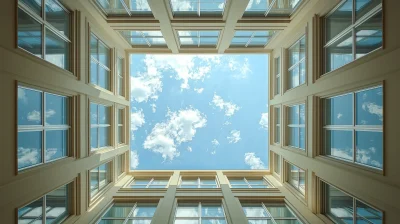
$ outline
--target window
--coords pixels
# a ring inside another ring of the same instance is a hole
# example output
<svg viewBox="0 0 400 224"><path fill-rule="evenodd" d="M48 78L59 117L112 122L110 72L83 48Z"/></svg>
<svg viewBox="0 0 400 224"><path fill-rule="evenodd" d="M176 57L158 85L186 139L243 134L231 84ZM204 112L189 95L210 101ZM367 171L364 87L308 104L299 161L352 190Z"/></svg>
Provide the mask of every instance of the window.
<svg viewBox="0 0 400 224"><path fill-rule="evenodd" d="M306 39L304 35L303 37L294 44L289 48L289 59L288 80L288 89L291 89L296 87L305 83L306 79L306 56L305 52L306 46Z"/></svg>
<svg viewBox="0 0 400 224"><path fill-rule="evenodd" d="M293 1L277 0L273 1L269 0L259 0L257 1L250 1L245 11L243 16L263 16L267 17L267 16L271 17L275 16L276 17L286 17L291 15L301 2L301 0L291 0Z"/></svg>
<svg viewBox="0 0 400 224"><path fill-rule="evenodd" d="M218 185L214 177L212 178L203 178L197 177L199 178L181 178L180 184L179 187L182 188L218 188Z"/></svg>
<svg viewBox="0 0 400 224"><path fill-rule="evenodd" d="M96 224L108 224L113 223L117 224L121 223L144 224L150 224L156 210L158 204L152 203L114 203L104 214L101 218Z"/></svg>
<svg viewBox="0 0 400 224"><path fill-rule="evenodd" d="M166 188L169 181L169 178L152 178L150 179L136 179L129 184L128 188Z"/></svg>
<svg viewBox="0 0 400 224"><path fill-rule="evenodd" d="M23 0L18 0L18 26L17 30L18 46L21 48L62 68L68 70L70 69L70 52L71 48L70 31L70 13L56 0L33 1Z"/></svg>
<svg viewBox="0 0 400 224"><path fill-rule="evenodd" d="M186 1L178 0L171 0L171 6L174 16L222 16L223 10L224 12L225 2L227 0L190 0Z"/></svg>
<svg viewBox="0 0 400 224"><path fill-rule="evenodd" d="M247 218L249 224L256 224L273 223L282 224L286 223L301 224L300 220L296 216L287 206L281 203L264 203L242 203L242 207Z"/></svg>
<svg viewBox="0 0 400 224"><path fill-rule="evenodd" d="M231 186L231 188L271 188L272 186L272 185L268 183L265 179L261 177L262 178L228 178Z"/></svg>
<svg viewBox="0 0 400 224"><path fill-rule="evenodd" d="M278 31L269 30L267 31L250 31L252 30L247 31L241 30L243 31L236 31L231 43L230 47L264 47L269 41Z"/></svg>
<svg viewBox="0 0 400 224"><path fill-rule="evenodd" d="M278 95L280 94L281 78L281 66L280 68L281 62L280 57L274 59L275 71L275 82L274 95Z"/></svg>
<svg viewBox="0 0 400 224"><path fill-rule="evenodd" d="M324 209L325 215L329 217L333 222L338 223L383 223L383 213L380 211L351 196L332 186L328 184L322 182L323 186L323 196L325 200L323 200L325 204Z"/></svg>
<svg viewBox="0 0 400 224"><path fill-rule="evenodd" d="M274 154L274 158L273 156L274 162L274 172L279 175L281 174L281 159L280 155L279 155L275 153Z"/></svg>
<svg viewBox="0 0 400 224"><path fill-rule="evenodd" d="M90 178L90 197L92 198L95 196L108 185L111 181L111 161L107 163L103 164L91 170L90 170L89 174Z"/></svg>
<svg viewBox="0 0 400 224"><path fill-rule="evenodd" d="M70 131L68 112L69 109L67 97L54 94L34 89L18 86L18 91L17 95L18 101L18 127L17 162L19 171L25 169L42 164L51 162L68 156L69 147L68 143L69 139L69 129Z"/></svg>
<svg viewBox="0 0 400 224"><path fill-rule="evenodd" d="M130 44L134 47L146 47L144 48L151 47L166 47L167 45L165 40L161 32L162 31L119 31L119 32L128 42Z"/></svg>
<svg viewBox="0 0 400 224"><path fill-rule="evenodd" d="M71 184L67 184L47 194L35 201L30 203L23 207L18 209L18 223L60 223L64 220L71 214L70 211L71 198L70 194L71 188Z"/></svg>
<svg viewBox="0 0 400 224"><path fill-rule="evenodd" d="M117 79L118 77L117 84L117 91L118 95L123 96L124 96L124 60L121 58L117 58Z"/></svg>
<svg viewBox="0 0 400 224"><path fill-rule="evenodd" d="M280 108L281 107L274 107L274 112L275 118L274 120L275 124L274 137L274 143L279 144L280 144L281 129Z"/></svg>
<svg viewBox="0 0 400 224"><path fill-rule="evenodd" d="M123 144L125 143L124 138L125 135L124 131L125 109L118 109L118 121L117 138L118 144Z"/></svg>
<svg viewBox="0 0 400 224"><path fill-rule="evenodd" d="M117 177L118 177L124 173L125 171L125 154L122 154L117 156L117 167L116 165Z"/></svg>
<svg viewBox="0 0 400 224"><path fill-rule="evenodd" d="M323 127L324 139L324 154L341 160L377 169L383 169L383 86L375 87L332 97L323 100L324 108L324 123Z"/></svg>
<svg viewBox="0 0 400 224"><path fill-rule="evenodd" d="M224 210L221 203L207 203L203 202L195 203L178 203L175 215L175 219L174 224L186 224L209 223L227 224L225 217Z"/></svg>
<svg viewBox="0 0 400 224"><path fill-rule="evenodd" d="M92 32L90 40L90 83L96 85L105 89L110 90L110 80L111 75L110 64L110 49L96 36Z"/></svg>
<svg viewBox="0 0 400 224"><path fill-rule="evenodd" d="M382 4L380 0L371 0L367 1L361 0L348 0L342 1L341 5L325 17L325 43L324 47L325 55L325 72L329 72L334 70L377 49L382 47L383 34L382 31L383 27L382 22L383 18L382 11Z"/></svg>
<svg viewBox="0 0 400 224"><path fill-rule="evenodd" d="M295 148L303 150L305 150L305 104L298 104L300 105L295 105L287 107L288 113L288 123L287 127L288 145Z"/></svg>
<svg viewBox="0 0 400 224"><path fill-rule="evenodd" d="M218 40L220 31L212 30L207 31L203 30L204 31L178 31L178 36L181 47L216 47Z"/></svg>
<svg viewBox="0 0 400 224"><path fill-rule="evenodd" d="M305 171L298 167L289 163L286 163L287 167L287 182L293 187L297 190L304 196L305 194L306 175Z"/></svg>
<svg viewBox="0 0 400 224"><path fill-rule="evenodd" d="M153 14L152 13L147 0L131 0L127 1L121 0L115 0L111 1L107 0L96 0L97 5L104 11L106 15L111 16L150 16Z"/></svg>
<svg viewBox="0 0 400 224"><path fill-rule="evenodd" d="M90 132L91 150L93 151L102 148L106 147L111 146L110 142L111 120L111 107L93 103L90 103L90 128L91 126Z"/></svg>

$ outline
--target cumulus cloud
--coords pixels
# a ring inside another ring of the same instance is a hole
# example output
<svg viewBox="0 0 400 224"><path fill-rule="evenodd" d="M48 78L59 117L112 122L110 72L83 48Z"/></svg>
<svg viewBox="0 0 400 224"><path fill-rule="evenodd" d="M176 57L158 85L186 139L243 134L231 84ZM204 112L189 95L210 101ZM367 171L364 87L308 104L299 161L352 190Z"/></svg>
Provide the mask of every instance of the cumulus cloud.
<svg viewBox="0 0 400 224"><path fill-rule="evenodd" d="M244 158L245 163L250 166L251 169L266 169L265 165L264 164L258 156L257 158L254 152L248 152L250 153L245 153Z"/></svg>
<svg viewBox="0 0 400 224"><path fill-rule="evenodd" d="M164 68L159 66L153 56L147 54L144 60L145 67L145 72L140 72L135 75L131 77L131 93L132 99L138 102L146 102L150 99L156 100L158 99L158 95L162 90L162 80L161 82L162 76L159 70Z"/></svg>
<svg viewBox="0 0 400 224"><path fill-rule="evenodd" d="M353 154L352 149L343 149L335 148L331 148L331 155L334 156L342 158L348 160L353 160Z"/></svg>
<svg viewBox="0 0 400 224"><path fill-rule="evenodd" d="M237 130L233 130L230 132L230 136L227 137L227 138L230 144L231 143L236 143L241 140L240 133L241 132Z"/></svg>
<svg viewBox="0 0 400 224"><path fill-rule="evenodd" d="M26 94L24 89L20 88L18 88L18 94L17 92L18 98L18 100L22 100L25 104L27 101L27 99Z"/></svg>
<svg viewBox="0 0 400 224"><path fill-rule="evenodd" d="M152 108L152 112L155 113L156 112L156 108L157 108L156 104L152 103L154 104L150 104L151 108Z"/></svg>
<svg viewBox="0 0 400 224"><path fill-rule="evenodd" d="M362 104L362 109L372 114L374 114L378 116L381 121L383 120L383 107L374 103L368 102L366 102Z"/></svg>
<svg viewBox="0 0 400 224"><path fill-rule="evenodd" d="M234 78L238 79L242 79L247 78L250 73L252 72L250 68L250 64L249 63L248 58L245 58L243 62L237 60L233 58L231 58L228 62L228 67L232 73Z"/></svg>
<svg viewBox="0 0 400 224"><path fill-rule="evenodd" d="M268 113L263 113L261 114L261 118L259 122L259 123L261 126L263 128L267 130L268 130Z"/></svg>
<svg viewBox="0 0 400 224"><path fill-rule="evenodd" d="M139 163L139 156L136 150L132 150L130 153L130 168L132 169L136 169L138 167Z"/></svg>
<svg viewBox="0 0 400 224"><path fill-rule="evenodd" d="M172 160L180 155L180 153L177 148L181 143L191 141L195 135L198 129L206 126L206 116L196 109L190 108L174 112L168 111L167 117L170 119L168 121L156 124L149 135L147 136L145 141L143 145L145 149L147 149L157 153L160 153L165 160Z"/></svg>
<svg viewBox="0 0 400 224"><path fill-rule="evenodd" d="M226 121L226 123L225 121L223 125L230 125L232 123L230 121Z"/></svg>
<svg viewBox="0 0 400 224"><path fill-rule="evenodd" d="M137 110L139 111L133 112L131 114L131 125L132 139L134 139L134 137L133 132L137 130L145 124L145 118L144 114L142 110Z"/></svg>
<svg viewBox="0 0 400 224"><path fill-rule="evenodd" d="M194 91L200 94L204 91L204 88L194 88Z"/></svg>
<svg viewBox="0 0 400 224"><path fill-rule="evenodd" d="M18 166L21 167L25 167L39 163L41 159L41 155L40 151L42 150L35 148L28 148L20 147L17 149L18 157Z"/></svg>
<svg viewBox="0 0 400 224"><path fill-rule="evenodd" d="M382 164L381 161L378 161L375 159L377 154L378 154L376 149L375 147L371 147L367 149L361 149L357 148L356 159L356 161L364 164L371 165L375 167L382 168Z"/></svg>
<svg viewBox="0 0 400 224"><path fill-rule="evenodd" d="M344 114L338 113L337 115L337 119L340 119L343 115Z"/></svg>
<svg viewBox="0 0 400 224"><path fill-rule="evenodd" d="M46 118L49 118L55 115L56 113L57 112L51 109L49 110L47 110L45 114Z"/></svg>
<svg viewBox="0 0 400 224"><path fill-rule="evenodd" d="M210 142L215 146L216 146L220 145L219 141L216 139L214 139Z"/></svg>
<svg viewBox="0 0 400 224"><path fill-rule="evenodd" d="M220 108L220 110L224 110L226 116L230 116L235 115L233 114L241 108L235 104L231 102L225 102L222 98L222 97L214 93L214 96L212 102L216 107Z"/></svg>
<svg viewBox="0 0 400 224"><path fill-rule="evenodd" d="M188 146L190 147L187 147L187 151L192 152L192 147Z"/></svg>
<svg viewBox="0 0 400 224"><path fill-rule="evenodd" d="M30 112L27 115L27 120L32 121L39 123L41 119L41 113L38 111L34 110Z"/></svg>
<svg viewBox="0 0 400 224"><path fill-rule="evenodd" d="M55 154L57 153L57 148L48 148L47 150L46 148L45 157L46 161L49 161L53 159Z"/></svg>

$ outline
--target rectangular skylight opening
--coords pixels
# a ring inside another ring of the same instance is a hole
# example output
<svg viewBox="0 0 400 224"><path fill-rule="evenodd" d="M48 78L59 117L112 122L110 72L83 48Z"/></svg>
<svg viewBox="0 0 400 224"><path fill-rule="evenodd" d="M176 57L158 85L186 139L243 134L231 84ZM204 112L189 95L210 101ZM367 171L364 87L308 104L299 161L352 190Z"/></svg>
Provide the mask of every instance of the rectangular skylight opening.
<svg viewBox="0 0 400 224"><path fill-rule="evenodd" d="M172 11L174 16L195 16L199 17L204 16L222 16L225 6L225 1L227 0L171 0L170 3Z"/></svg>

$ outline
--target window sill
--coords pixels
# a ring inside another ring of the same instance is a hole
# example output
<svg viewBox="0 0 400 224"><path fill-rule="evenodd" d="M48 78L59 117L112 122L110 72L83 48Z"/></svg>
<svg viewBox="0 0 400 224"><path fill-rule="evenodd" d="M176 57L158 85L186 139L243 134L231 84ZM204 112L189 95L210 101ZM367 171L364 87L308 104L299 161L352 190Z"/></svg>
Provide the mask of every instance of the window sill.
<svg viewBox="0 0 400 224"><path fill-rule="evenodd" d="M25 173L30 173L31 176L33 174L31 173L40 172L43 170L51 168L53 166L60 166L64 163L66 163L74 161L76 159L73 157L63 157L46 163L34 166L28 167L24 169L17 171L16 175L19 176L23 176L27 174Z"/></svg>
<svg viewBox="0 0 400 224"><path fill-rule="evenodd" d="M89 208L97 203L106 193L108 191L111 189L112 185L115 182L110 182L101 190L96 193L92 198L90 195L90 186L88 189L88 196L89 200L88 207Z"/></svg>
<svg viewBox="0 0 400 224"><path fill-rule="evenodd" d="M300 87L307 86L307 82L306 82L302 84L292 88L286 90L284 93L285 94L291 91L299 88Z"/></svg>
<svg viewBox="0 0 400 224"><path fill-rule="evenodd" d="M299 148L291 147L293 146L286 146L288 145L281 147L286 150L290 150L289 151L297 153L302 155L307 156L307 151Z"/></svg>
<svg viewBox="0 0 400 224"><path fill-rule="evenodd" d="M101 91L102 92L107 93L111 95L115 96L113 92L111 91L113 90L109 90L97 85L90 82L88 82L88 85L96 89L97 90Z"/></svg>
<svg viewBox="0 0 400 224"><path fill-rule="evenodd" d="M328 156L322 155L320 155L314 158L316 159L324 163L326 163L325 162L330 164L335 165L341 168L346 169L350 168L355 170L356 171L365 171L371 173L377 174L378 175L385 176L384 171L385 170L381 170L370 167L365 166L350 162L336 158L335 158Z"/></svg>
<svg viewBox="0 0 400 224"><path fill-rule="evenodd" d="M306 186L305 193L304 195L288 183L286 182L285 181L284 186L288 191L289 191L304 204L307 206L307 200L306 196L307 192L307 188Z"/></svg>
<svg viewBox="0 0 400 224"><path fill-rule="evenodd" d="M116 149L112 146L106 146L108 147L97 148L94 150L90 149L89 156L97 154L102 154Z"/></svg>

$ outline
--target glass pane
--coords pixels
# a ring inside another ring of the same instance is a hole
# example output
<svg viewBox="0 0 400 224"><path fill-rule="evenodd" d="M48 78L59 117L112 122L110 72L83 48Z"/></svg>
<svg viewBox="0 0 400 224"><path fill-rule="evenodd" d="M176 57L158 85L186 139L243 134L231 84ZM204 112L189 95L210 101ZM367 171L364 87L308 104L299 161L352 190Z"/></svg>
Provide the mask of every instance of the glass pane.
<svg viewBox="0 0 400 224"><path fill-rule="evenodd" d="M353 61L353 53L352 49L353 45L352 32L349 32L344 36L328 47L326 49L326 72L328 72L334 70L347 64Z"/></svg>
<svg viewBox="0 0 400 224"><path fill-rule="evenodd" d="M264 185L265 183L263 179L247 179L247 182L251 185Z"/></svg>
<svg viewBox="0 0 400 224"><path fill-rule="evenodd" d="M184 185L197 185L198 184L198 180L196 179L184 179L186 180L182 180L181 184Z"/></svg>
<svg viewBox="0 0 400 224"><path fill-rule="evenodd" d="M295 147L299 148L300 147L299 142L299 128L293 128L289 127L289 145Z"/></svg>
<svg viewBox="0 0 400 224"><path fill-rule="evenodd" d="M147 39L151 45L166 45L166 42L164 38L162 37L148 37Z"/></svg>
<svg viewBox="0 0 400 224"><path fill-rule="evenodd" d="M107 106L99 105L98 109L99 111L99 124L110 124L110 113L111 107Z"/></svg>
<svg viewBox="0 0 400 224"><path fill-rule="evenodd" d="M374 167L381 169L383 168L383 132L361 131L356 131L356 162Z"/></svg>
<svg viewBox="0 0 400 224"><path fill-rule="evenodd" d="M305 104L300 104L299 107L299 124L303 124L304 126L305 122Z"/></svg>
<svg viewBox="0 0 400 224"><path fill-rule="evenodd" d="M356 203L356 215L357 213L356 222L357 224L360 223L365 223L382 224L383 222L383 216L382 212L378 211L379 210L374 209L367 205L357 200Z"/></svg>
<svg viewBox="0 0 400 224"><path fill-rule="evenodd" d="M175 220L174 224L199 224L199 221L197 220Z"/></svg>
<svg viewBox="0 0 400 224"><path fill-rule="evenodd" d="M382 33L383 26L382 23L382 12L380 12L356 28L355 32L356 34L356 57L359 58L378 48L382 47L383 34Z"/></svg>
<svg viewBox="0 0 400 224"><path fill-rule="evenodd" d="M45 115L46 119L46 125L67 125L67 114L68 110L67 99L68 98L60 96L47 93L45 93L46 111Z"/></svg>
<svg viewBox="0 0 400 224"><path fill-rule="evenodd" d="M330 15L326 18L326 41L329 41L352 24L352 10L353 12L352 0L347 0L337 9Z"/></svg>
<svg viewBox="0 0 400 224"><path fill-rule="evenodd" d="M280 93L281 79L282 78L278 77L276 79L276 87L275 91L276 89L275 95L279 94Z"/></svg>
<svg viewBox="0 0 400 224"><path fill-rule="evenodd" d="M236 185L239 184L247 185L246 181L242 178L240 179L229 179L229 181L231 185L236 184Z"/></svg>
<svg viewBox="0 0 400 224"><path fill-rule="evenodd" d="M238 46L245 46L249 40L251 38L247 37L243 37L245 38L239 37L234 37L232 40L231 45Z"/></svg>
<svg viewBox="0 0 400 224"><path fill-rule="evenodd" d="M176 213L176 217L199 217L199 210L198 205L178 205L177 211Z"/></svg>
<svg viewBox="0 0 400 224"><path fill-rule="evenodd" d="M90 137L91 144L91 148L94 149L99 147L98 142L98 128L92 128L90 129L91 135L91 139Z"/></svg>
<svg viewBox="0 0 400 224"><path fill-rule="evenodd" d="M136 217L153 217L157 207L156 205L148 205L138 204L133 213L131 216Z"/></svg>
<svg viewBox="0 0 400 224"><path fill-rule="evenodd" d="M246 217L269 217L269 216L265 210L262 206L261 204L257 205L246 205L242 206Z"/></svg>
<svg viewBox="0 0 400 224"><path fill-rule="evenodd" d="M268 185L251 185L252 188L268 188Z"/></svg>
<svg viewBox="0 0 400 224"><path fill-rule="evenodd" d="M149 8L148 1L146 0L130 0L130 10L133 11L138 12L142 12L151 11L150 6Z"/></svg>
<svg viewBox="0 0 400 224"><path fill-rule="evenodd" d="M221 205L212 205L202 204L202 217L224 217L224 214L223 209Z"/></svg>
<svg viewBox="0 0 400 224"><path fill-rule="evenodd" d="M248 223L251 224L273 224L272 220L248 220Z"/></svg>
<svg viewBox="0 0 400 224"><path fill-rule="evenodd" d="M289 170L288 181L291 185L297 189L299 186L299 175L300 169L297 167L293 165L289 164Z"/></svg>
<svg viewBox="0 0 400 224"><path fill-rule="evenodd" d="M99 65L95 62L92 60L91 59L90 66L90 83L97 85L98 85L98 71Z"/></svg>
<svg viewBox="0 0 400 224"><path fill-rule="evenodd" d="M18 45L19 47L24 49L36 56L41 57L42 57L42 25L18 7ZM32 2L34 1L24 0L27 2Z"/></svg>
<svg viewBox="0 0 400 224"><path fill-rule="evenodd" d="M306 132L305 128L299 128L299 148L301 149L305 149L306 139Z"/></svg>
<svg viewBox="0 0 400 224"><path fill-rule="evenodd" d="M172 9L174 12L185 11L192 11L197 12L198 8L198 4L199 5L197 1L178 0L171 0L171 3Z"/></svg>
<svg viewBox="0 0 400 224"><path fill-rule="evenodd" d="M52 131L46 131L46 141L45 160L46 162L60 158L67 156L67 149L68 151L67 145L67 141L68 137L67 132L66 130L56 130Z"/></svg>
<svg viewBox="0 0 400 224"><path fill-rule="evenodd" d="M42 223L43 199L44 198L41 198L29 204L22 208L19 208L18 211L18 223L32 223L31 221L35 220L39 220L36 222L32 222L35 223Z"/></svg>
<svg viewBox="0 0 400 224"><path fill-rule="evenodd" d="M295 67L291 69L293 70L289 70L289 75L288 80L289 88L293 88L299 86L300 84L300 70L299 72L300 66L298 65Z"/></svg>
<svg viewBox="0 0 400 224"><path fill-rule="evenodd" d="M90 123L93 124L98 124L98 105L93 103L90 103Z"/></svg>
<svg viewBox="0 0 400 224"><path fill-rule="evenodd" d="M127 224L151 224L151 220L129 220L128 219Z"/></svg>
<svg viewBox="0 0 400 224"><path fill-rule="evenodd" d="M294 44L294 45L289 48L289 67L293 66L293 65L298 63L300 59L300 43L299 41Z"/></svg>
<svg viewBox="0 0 400 224"><path fill-rule="evenodd" d="M98 59L100 63L104 65L108 68L110 68L110 49L101 42L98 43L99 51L99 59Z"/></svg>
<svg viewBox="0 0 400 224"><path fill-rule="evenodd" d="M216 184L216 183L215 179L210 180L206 179L200 179L200 184Z"/></svg>
<svg viewBox="0 0 400 224"><path fill-rule="evenodd" d="M275 143L280 143L280 126L277 125L275 129Z"/></svg>
<svg viewBox="0 0 400 224"><path fill-rule="evenodd" d="M97 37L92 34L91 33L90 42L90 50L91 58L93 58L97 60L98 60L98 41Z"/></svg>
<svg viewBox="0 0 400 224"><path fill-rule="evenodd" d="M99 180L99 175L98 168L97 168L90 170L90 185L91 197L92 197L97 193L99 189L98 190Z"/></svg>
<svg viewBox="0 0 400 224"><path fill-rule="evenodd" d="M29 89L18 87L18 125L41 125L42 123L42 92L37 91Z"/></svg>
<svg viewBox="0 0 400 224"><path fill-rule="evenodd" d="M253 37L250 42L248 46L262 46L266 45L269 39L270 38L264 37Z"/></svg>
<svg viewBox="0 0 400 224"><path fill-rule="evenodd" d="M218 186L216 185L201 185L198 187L203 188L218 188Z"/></svg>
<svg viewBox="0 0 400 224"><path fill-rule="evenodd" d="M98 81L97 85L105 89L110 90L110 71L109 71L103 67L102 66L98 66Z"/></svg>
<svg viewBox="0 0 400 224"><path fill-rule="evenodd" d="M204 38L200 38L200 46L206 46L204 45L211 46L215 46L217 44L218 40L218 38L217 37L213 38L209 38L211 37L206 38L202 37Z"/></svg>
<svg viewBox="0 0 400 224"><path fill-rule="evenodd" d="M45 43L46 51L45 59L53 64L57 65L59 67L64 69L68 69L69 67L69 52L70 44L62 39L58 36L48 29L46 29L46 36Z"/></svg>
<svg viewBox="0 0 400 224"><path fill-rule="evenodd" d="M118 93L121 97L122 96L124 95L123 90L123 78L122 77L118 77Z"/></svg>
<svg viewBox="0 0 400 224"><path fill-rule="evenodd" d="M51 192L46 195L46 223L55 223L68 216L68 192L67 185L65 185Z"/></svg>
<svg viewBox="0 0 400 224"><path fill-rule="evenodd" d="M232 185L231 183L231 188L250 188L250 186L246 184L247 185Z"/></svg>
<svg viewBox="0 0 400 224"><path fill-rule="evenodd" d="M198 45L198 38L179 38L181 45Z"/></svg>
<svg viewBox="0 0 400 224"><path fill-rule="evenodd" d="M278 174L282 173L281 172L281 164L280 155L276 154L274 154L274 171Z"/></svg>
<svg viewBox="0 0 400 224"><path fill-rule="evenodd" d="M181 185L180 188L199 188L199 186L197 185Z"/></svg>
<svg viewBox="0 0 400 224"><path fill-rule="evenodd" d="M325 147L326 153L327 155L331 155L339 158L351 161L353 161L353 133L352 131L332 130L326 130L325 135L326 133L325 140Z"/></svg>
<svg viewBox="0 0 400 224"><path fill-rule="evenodd" d="M272 217L277 218L294 217L295 217L291 211L284 205L271 205L265 204L265 205L267 209L271 215Z"/></svg>
<svg viewBox="0 0 400 224"><path fill-rule="evenodd" d="M114 204L104 215L103 218L106 217L115 217L124 218L128 217L129 213L130 213L134 206L134 204L126 203L116 203L118 204Z"/></svg>
<svg viewBox="0 0 400 224"><path fill-rule="evenodd" d="M226 219L202 219L201 224L225 224L228 223L224 220Z"/></svg>
<svg viewBox="0 0 400 224"><path fill-rule="evenodd" d="M326 185L326 193L327 191L326 200L326 206L328 215L332 218L337 222L342 223L352 223L353 221L353 198L347 195L341 191L327 184Z"/></svg>
<svg viewBox="0 0 400 224"><path fill-rule="evenodd" d="M289 116L289 124L299 124L299 107L297 104L296 106L292 106L288 108Z"/></svg>
<svg viewBox="0 0 400 224"><path fill-rule="evenodd" d="M304 170L300 169L299 170L299 190L304 196L305 194L305 188L306 182L305 184L306 179L305 175L306 177L306 175Z"/></svg>
<svg viewBox="0 0 400 224"><path fill-rule="evenodd" d="M97 224L123 224L124 222L124 220L102 220Z"/></svg>
<svg viewBox="0 0 400 224"><path fill-rule="evenodd" d="M31 0L18 0L19 3L22 3L27 6L34 11L37 15L41 16L42 12L41 14L42 7L42 3L41 5L42 1L40 0L33 1Z"/></svg>
<svg viewBox="0 0 400 224"><path fill-rule="evenodd" d="M339 96L327 99L326 98L324 102L325 104L325 125L352 125L353 123L353 94L348 94L340 96Z"/></svg>
<svg viewBox="0 0 400 224"><path fill-rule="evenodd" d="M301 224L301 222L297 220L275 220L276 224Z"/></svg>
<svg viewBox="0 0 400 224"><path fill-rule="evenodd" d="M108 164L104 164L100 166L99 167L99 178L100 184L99 182L100 188L101 188L106 185L107 185L109 181L108 178Z"/></svg>
<svg viewBox="0 0 400 224"><path fill-rule="evenodd" d="M145 185L149 184L150 180L151 179L145 180L136 179L132 184Z"/></svg>
<svg viewBox="0 0 400 224"><path fill-rule="evenodd" d="M370 89L359 92L356 93L356 125L383 125L383 88L379 86L378 88Z"/></svg>
<svg viewBox="0 0 400 224"><path fill-rule="evenodd" d="M149 185L149 188L166 188L166 185Z"/></svg>
<svg viewBox="0 0 400 224"><path fill-rule="evenodd" d="M304 36L300 39L299 43L300 41L299 56L299 60L301 60L305 58L306 56L306 37Z"/></svg>
<svg viewBox="0 0 400 224"><path fill-rule="evenodd" d="M70 29L70 20L69 13L68 13L54 0L46 0L46 5L45 9L46 17L46 21L48 22L54 27L66 36L69 37Z"/></svg>
<svg viewBox="0 0 400 224"><path fill-rule="evenodd" d="M299 80L300 78L299 82L299 85L304 84L306 81L306 64L305 66L306 61L304 60L300 63L299 68L299 77L300 75Z"/></svg>
<svg viewBox="0 0 400 224"><path fill-rule="evenodd" d="M123 138L123 128L124 127L120 126L118 128L118 137L117 135L118 139L117 139L119 144L120 144L124 143Z"/></svg>
<svg viewBox="0 0 400 224"><path fill-rule="evenodd" d="M164 185L164 186L168 184L169 180L156 179L150 184L155 185Z"/></svg>
<svg viewBox="0 0 400 224"><path fill-rule="evenodd" d="M355 10L356 20L360 19L362 16L366 14L383 1L379 0L355 0Z"/></svg>
<svg viewBox="0 0 400 224"><path fill-rule="evenodd" d="M18 158L18 169L20 169L38 164L42 163L42 132L40 131L33 131L31 132L18 132L18 150L17 154Z"/></svg>

